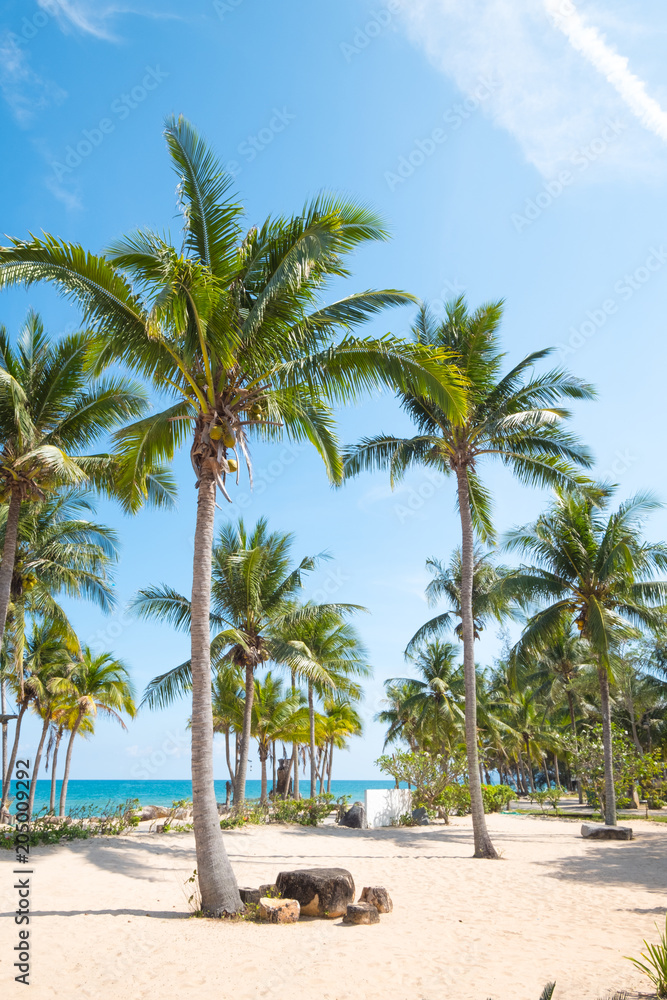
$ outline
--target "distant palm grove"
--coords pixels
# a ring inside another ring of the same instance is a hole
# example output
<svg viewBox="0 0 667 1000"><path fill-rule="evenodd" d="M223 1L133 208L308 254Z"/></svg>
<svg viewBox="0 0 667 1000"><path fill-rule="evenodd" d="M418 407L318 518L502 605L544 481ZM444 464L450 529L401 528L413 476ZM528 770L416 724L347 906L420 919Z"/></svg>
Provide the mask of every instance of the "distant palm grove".
<svg viewBox="0 0 667 1000"><path fill-rule="evenodd" d="M250 755L259 760L262 806L286 797L314 799L330 791L336 754L362 733L363 684L373 671L362 637L365 608L353 603L304 601L304 584L325 556L300 552L298 537L232 515L214 526L216 505L232 503L241 475L252 481L253 446L290 440L313 445L333 486L368 472L396 481L418 467L449 478L446 515L456 500L460 543L455 552L423 552L431 578L426 595L434 616L406 641L406 676L389 679L378 718L387 727L382 769L415 787L432 813L471 812L476 858L498 857L486 826L490 785L505 785L521 796L561 788L585 797L614 825L618 806L662 802L667 720L667 546L644 537L645 518L660 505L651 494L617 498L615 484L595 482L592 456L569 428L569 406L594 400L594 388L561 367L550 367L548 348L511 363L500 344L501 301L471 309L461 296L438 316L401 289L367 289L327 303L327 287L350 277L349 257L358 247L388 238L384 224L371 209L348 199L321 194L292 216L278 214L248 228L231 177L191 124L171 117L163 133L177 180L183 235L136 230L96 254L47 234L0 247L0 283L4 288L49 283L80 311L81 333L52 337L34 312L13 335L0 329L0 549L0 687L2 694L2 820L6 810L26 712L39 719L40 735L31 775L51 774L50 812L65 815L70 764L81 737L92 738L98 714L125 725L138 713L187 699L192 753L193 820L202 911L209 916L233 915L243 908L225 848L213 783L213 740L223 743L233 811L243 812ZM177 488L169 464L180 449L189 448L196 497L194 557L191 592L181 595L167 580L138 580L132 613L190 634L190 657L155 676L139 700L126 665L110 649L94 654L76 635L61 603L62 597L90 600L107 612L114 607L112 572L119 548L115 532L95 520L96 497L111 497L124 511L173 506ZM415 429L410 437L379 434L340 446L334 411L381 388L390 390ZM524 486L545 491L545 510L535 521L496 537L492 494L482 474L494 458ZM360 336L357 328L394 305L414 309L411 337ZM476 641L489 628L497 628L502 649L493 664L476 663Z"/></svg>

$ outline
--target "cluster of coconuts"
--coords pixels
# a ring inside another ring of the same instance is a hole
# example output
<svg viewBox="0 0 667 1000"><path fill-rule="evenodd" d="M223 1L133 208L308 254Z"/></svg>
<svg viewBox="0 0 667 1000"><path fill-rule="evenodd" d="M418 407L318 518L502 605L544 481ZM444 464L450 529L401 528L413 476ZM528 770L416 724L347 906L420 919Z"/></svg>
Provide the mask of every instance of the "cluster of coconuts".
<svg viewBox="0 0 667 1000"><path fill-rule="evenodd" d="M233 430L227 422L214 423L210 428L209 432L209 436L212 441L221 441L224 447L228 449L234 449L236 442L236 437ZM238 468L238 464L236 460L232 458L226 459L229 472L236 472Z"/></svg>

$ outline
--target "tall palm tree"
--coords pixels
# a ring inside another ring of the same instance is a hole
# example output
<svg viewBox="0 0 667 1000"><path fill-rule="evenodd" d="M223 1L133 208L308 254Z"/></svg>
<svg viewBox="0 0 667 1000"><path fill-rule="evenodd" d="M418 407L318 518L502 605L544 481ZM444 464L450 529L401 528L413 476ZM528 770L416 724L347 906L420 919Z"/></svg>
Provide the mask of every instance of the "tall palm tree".
<svg viewBox="0 0 667 1000"><path fill-rule="evenodd" d="M254 675L257 668L270 661L316 679L325 677L325 669L309 658L307 650L287 641L299 625L324 613L334 613L347 606L335 604L299 606L293 600L302 587L305 575L317 566L317 557L306 557L294 568L290 557L294 538L290 533L269 531L266 519L261 518L252 530L247 529L242 519L223 525L213 550L210 623L214 634L211 644L211 657L215 672L236 668L245 676L244 715L234 790L234 803L238 808L244 802L254 693ZM177 627L186 629L191 626L191 602L170 587L158 586L140 590L132 606L141 617L168 621ZM191 688L193 677L189 660L150 681L141 703L152 707L163 707Z"/></svg>
<svg viewBox="0 0 667 1000"><path fill-rule="evenodd" d="M315 798L317 791L316 747L315 730L315 694L329 698L335 693L355 693L355 678L371 676L372 670L367 661L367 653L355 628L345 620L345 614L362 609L340 605L333 609L312 605L305 605L304 610L312 610L312 615L295 624L289 619L283 637L305 655L305 679L307 687L309 722L310 797ZM303 670L296 669L297 675L304 674ZM314 672L312 664L317 665L318 670Z"/></svg>
<svg viewBox="0 0 667 1000"><path fill-rule="evenodd" d="M590 466L590 456L562 425L569 412L562 407L563 399L591 399L593 388L559 367L537 376L532 369L551 352L543 350L530 354L502 376L503 358L497 333L502 313L502 302L488 304L469 313L463 296L448 304L444 322L437 322L426 308L421 309L413 332L416 344L450 352L461 375L467 380L467 408L463 422L442 409L428 394L400 391L401 405L417 425L418 435L408 439L384 435L364 439L347 453L345 468L347 476L366 470L389 469L392 482L400 478L410 467L424 465L455 476L462 537L461 602L461 628L464 654L466 733L475 857L497 858L486 825L478 768L473 596L474 550L475 531L483 542L493 537L490 493L477 476L480 464L487 457L497 458L521 481L531 486L570 485L578 479L574 466Z"/></svg>
<svg viewBox="0 0 667 1000"><path fill-rule="evenodd" d="M429 606L436 606L444 597L449 605L448 609L440 613L420 627L408 644L407 651L418 648L423 642L434 637L440 637L453 629L459 639L463 636L461 595L462 567L461 549L456 549L447 565L435 558L427 559L426 566L433 576L426 588L426 595ZM498 585L507 571L504 567L495 567L491 561L490 554L477 544L473 551L472 608L475 640L490 620L500 621L515 614L514 602L506 600Z"/></svg>
<svg viewBox="0 0 667 1000"><path fill-rule="evenodd" d="M252 734L257 739L261 769L261 791L260 800L262 804L268 804L267 762L273 742L281 740L290 741L302 725L301 721L303 701L301 693L284 695L281 678L274 677L269 670L263 678L255 678L252 714Z"/></svg>
<svg viewBox="0 0 667 1000"><path fill-rule="evenodd" d="M52 691L55 679L67 679L74 666L73 657L79 649L73 647L70 630L64 630L59 622L48 622L37 626L33 634L26 656L26 662L33 688L32 709L42 721L40 737L34 756L28 803L28 816L32 816L36 791L36 785L45 743L55 715L64 707L62 699Z"/></svg>
<svg viewBox="0 0 667 1000"><path fill-rule="evenodd" d="M351 737L363 735L363 723L360 715L348 694L341 694L325 700L324 711L320 718L320 724L323 743L323 751L324 757L322 774L323 778L326 772L326 792L330 794L335 749L347 749Z"/></svg>
<svg viewBox="0 0 667 1000"><path fill-rule="evenodd" d="M83 309L87 326L100 334L97 352L98 369L121 360L172 397L171 406L117 435L117 448L124 458L125 488L140 497L146 485L128 470L144 470L146 461L170 460L176 448L188 439L198 496L193 568L191 639L193 804L198 876L204 913L218 916L243 909L222 840L213 784L209 610L216 490L227 496L228 477L238 478L241 452L250 471L250 438L278 441L285 431L292 439L310 441L318 451L333 482L341 478L342 466L333 431L331 403L347 402L380 385L431 394L451 416L464 412L460 375L448 365L445 353L388 337L373 340L355 337L351 331L386 307L415 300L396 290L366 290L325 306L319 297L328 283L349 275L345 259L355 248L387 237L382 221L366 207L334 196L319 196L294 217L273 217L244 234L242 208L231 190L233 179L192 126L182 118L169 118L164 132L176 175L184 222L184 242L174 245L154 231L141 230L115 242L102 257L51 236L14 242L0 251L0 286L49 280Z"/></svg>
<svg viewBox="0 0 667 1000"><path fill-rule="evenodd" d="M85 360L92 341L90 333L76 333L54 342L48 339L39 316L31 312L19 334L15 349L11 346L6 329L0 326L0 496L6 503L0 582L0 643L3 636L10 600L22 505L26 501L43 501L62 487L92 483L111 492L117 464L108 456L83 454L101 437L128 420L141 415L147 407L146 393L137 382L118 375L92 379ZM157 484L167 489L161 499L166 500L171 491L170 477L159 474ZM159 499L159 488L153 497Z"/></svg>
<svg viewBox="0 0 667 1000"><path fill-rule="evenodd" d="M401 716L413 717L412 726L421 748L428 748L435 753L447 754L449 750L460 738L464 716L464 690L463 679L458 659L458 648L453 644L436 639L415 647L413 652L407 655L419 674L418 678L392 678L386 683L391 685L404 684L407 697L401 707Z"/></svg>
<svg viewBox="0 0 667 1000"><path fill-rule="evenodd" d="M661 505L649 494L640 494L621 504L616 512L607 513L610 490L604 490L595 501L590 494L558 492L552 506L532 524L513 531L507 536L507 548L530 556L535 562L509 575L503 585L510 592L522 592L545 606L530 618L517 647L518 657L525 658L574 624L589 645L596 662L600 693L605 761L605 823L616 825L610 694L613 656L622 642L638 635L637 629L660 627L667 595L667 582L655 581L655 573L667 569L667 545L647 543L642 536L642 520Z"/></svg>
<svg viewBox="0 0 667 1000"><path fill-rule="evenodd" d="M61 695L76 711L76 716L70 730L59 804L59 815L64 817L73 745L76 736L85 718L92 722L99 712L116 720L125 728L122 712L133 718L136 713L133 689L126 666L119 660L107 653L94 655L88 646L83 646L81 656L65 678L53 680L51 687L55 695Z"/></svg>
<svg viewBox="0 0 667 1000"><path fill-rule="evenodd" d="M52 623L40 622L35 624L31 634L25 640L22 632L18 641L22 663L20 671L14 669L9 679L9 685L13 692L18 710L13 743L6 774L7 778L0 803L0 813L6 812L11 783L11 778L18 752L23 721L27 711L32 706L39 708L51 698L52 686L56 679L66 677L71 663L71 644L67 643L68 633L59 621ZM5 647L10 654L10 659L15 665L17 653L11 648L17 641L10 630L5 636ZM37 753L41 755L45 735L44 729Z"/></svg>

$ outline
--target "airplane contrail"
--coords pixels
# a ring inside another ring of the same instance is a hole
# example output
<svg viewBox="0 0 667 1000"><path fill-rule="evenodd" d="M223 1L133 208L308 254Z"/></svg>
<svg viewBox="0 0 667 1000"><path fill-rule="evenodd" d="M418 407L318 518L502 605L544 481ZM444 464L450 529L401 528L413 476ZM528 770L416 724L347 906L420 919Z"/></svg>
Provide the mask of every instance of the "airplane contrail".
<svg viewBox="0 0 667 1000"><path fill-rule="evenodd" d="M624 102L644 127L662 139L667 141L667 114L658 102L647 94L645 83L628 69L628 59L618 54L605 40L597 28L587 25L577 11L571 0L544 0L545 9L557 27L565 34L573 48L581 54L616 90Z"/></svg>

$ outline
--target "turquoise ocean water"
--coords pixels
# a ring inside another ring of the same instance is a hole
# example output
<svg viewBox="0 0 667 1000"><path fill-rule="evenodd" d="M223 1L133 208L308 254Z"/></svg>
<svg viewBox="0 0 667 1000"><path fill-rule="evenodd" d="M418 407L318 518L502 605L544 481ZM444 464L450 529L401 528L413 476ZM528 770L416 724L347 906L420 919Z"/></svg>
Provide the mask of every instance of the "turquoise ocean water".
<svg viewBox="0 0 667 1000"><path fill-rule="evenodd" d="M70 779L68 787L67 810L91 806L98 810L110 803L119 805L129 799L138 799L142 805L155 805L170 806L173 801L192 798L192 782L185 780L129 780L125 781L103 780L78 780ZM350 797L350 801L363 800L365 788L392 788L395 782L389 780L372 780L333 780L331 790L336 797L346 795ZM38 811L44 806L48 806L50 790L50 780L37 780L34 810ZM247 798L260 798L260 780L247 780ZM215 781L216 797L219 802L224 802L226 797L226 781ZM309 793L309 779L302 779L300 785L302 795ZM59 800L61 782L57 781L56 807ZM16 783L12 782L12 797ZM10 809L14 812L14 803Z"/></svg>

